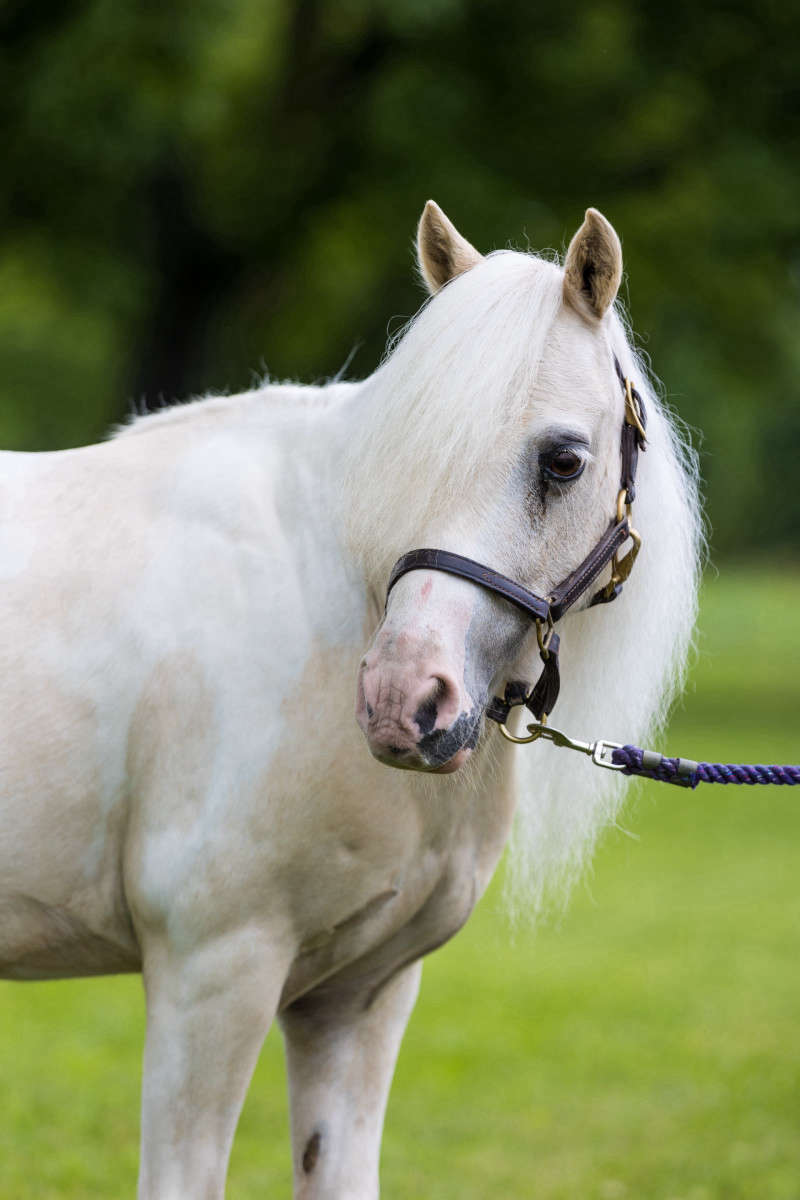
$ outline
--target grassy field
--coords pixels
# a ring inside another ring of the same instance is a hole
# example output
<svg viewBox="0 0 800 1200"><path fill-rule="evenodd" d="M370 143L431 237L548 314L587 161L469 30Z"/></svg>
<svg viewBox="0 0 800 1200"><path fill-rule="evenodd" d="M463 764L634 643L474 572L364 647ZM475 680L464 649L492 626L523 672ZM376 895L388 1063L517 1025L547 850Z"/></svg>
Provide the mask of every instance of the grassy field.
<svg viewBox="0 0 800 1200"><path fill-rule="evenodd" d="M800 789L701 788L694 792L643 783L630 800L624 833L608 835L589 880L558 925L513 935L500 909L496 884L461 935L426 963L422 994L406 1038L390 1103L383 1157L383 1194L387 1199L482 1200L489 1196L543 1200L800 1200ZM4 1200L132 1196L136 1177L139 1066L144 1010L137 978L0 988L0 1197ZM688 757L740 761L800 762L800 628L800 575L729 572L705 585L699 660L684 705L676 716L665 748ZM228 1187L232 1200L291 1195L281 1039L273 1032L266 1043L239 1128Z"/></svg>

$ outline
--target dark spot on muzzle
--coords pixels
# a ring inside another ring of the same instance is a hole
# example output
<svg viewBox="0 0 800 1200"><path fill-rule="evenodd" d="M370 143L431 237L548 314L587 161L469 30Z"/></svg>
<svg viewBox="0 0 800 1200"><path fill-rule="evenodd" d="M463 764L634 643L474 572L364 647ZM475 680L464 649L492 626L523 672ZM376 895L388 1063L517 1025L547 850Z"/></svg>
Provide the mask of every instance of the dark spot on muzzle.
<svg viewBox="0 0 800 1200"><path fill-rule="evenodd" d="M420 739L417 748L420 753L432 767L440 766L449 761L462 748L475 749L479 736L482 712L481 706L474 706L469 713L462 713L450 728L430 732Z"/></svg>

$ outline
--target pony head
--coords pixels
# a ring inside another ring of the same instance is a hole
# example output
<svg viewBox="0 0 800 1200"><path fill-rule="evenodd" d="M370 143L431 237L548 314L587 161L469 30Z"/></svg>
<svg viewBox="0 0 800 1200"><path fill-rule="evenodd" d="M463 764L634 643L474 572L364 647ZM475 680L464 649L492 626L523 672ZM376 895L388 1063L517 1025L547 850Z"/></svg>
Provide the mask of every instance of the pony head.
<svg viewBox="0 0 800 1200"><path fill-rule="evenodd" d="M463 238L437 206L429 201L419 222L417 262L431 297L390 349L377 372L363 384L368 402L350 449L347 520L351 549L361 561L371 592L382 600L393 562L414 547L437 547L483 562L544 597L584 559L614 517L620 477L620 441L624 404L614 358L644 397L648 418L648 449L639 462L633 520L645 545L622 595L614 604L587 610L593 588L559 624L563 676L557 718L579 737L630 740L652 732L679 680L693 626L700 524L694 463L649 384L646 369L634 352L615 303L622 272L621 242L606 219L592 208L570 243L563 266L532 254L502 251L483 256ZM452 773L479 752L486 703L511 677L535 682L541 667L530 620L498 597L467 581L435 571L413 570L397 581L362 661L357 684L356 716L373 754L388 765ZM553 749L536 748L535 784L546 784L555 805L568 801L579 825L583 809L574 789L586 796L585 829L569 832L570 819L540 820L549 802L531 801L539 850L551 833L566 840L553 854L571 860L571 846L591 842L601 813L613 815L619 779L591 783L584 764L552 763Z"/></svg>
<svg viewBox="0 0 800 1200"><path fill-rule="evenodd" d="M440 387L458 379L489 399L497 394L490 346L463 322L464 311L483 311L499 343L515 335L521 301L526 329L517 329L521 344L515 375L505 381L508 406L499 435L484 445L485 461L460 463L475 482L476 493L427 516L416 539L483 561L546 594L587 553L607 525L614 508L619 475L618 449L622 404L605 317L616 296L622 269L620 240L606 220L592 209L570 245L564 270L526 255L504 254L484 258L460 235L436 204L427 203L417 232L419 268L433 299L393 355L392 365L409 351L417 358L433 343L438 351L444 336L449 342ZM399 582L360 669L356 714L373 754L390 765L447 772L457 770L474 751L490 691L518 657L530 627L528 619L473 584L420 569ZM453 421L463 419L454 405ZM412 477L410 487L426 486Z"/></svg>

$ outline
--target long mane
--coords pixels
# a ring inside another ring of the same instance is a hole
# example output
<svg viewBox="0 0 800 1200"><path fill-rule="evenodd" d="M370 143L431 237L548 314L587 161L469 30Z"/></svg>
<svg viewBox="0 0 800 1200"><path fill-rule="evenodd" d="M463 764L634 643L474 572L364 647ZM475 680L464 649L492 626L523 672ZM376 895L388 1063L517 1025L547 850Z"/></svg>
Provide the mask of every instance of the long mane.
<svg viewBox="0 0 800 1200"><path fill-rule="evenodd" d="M672 415L660 401L642 359L633 350L620 315L614 315L612 329L614 352L643 395L648 415L648 448L640 458L633 520L643 539L642 550L621 595L611 604L569 614L561 623L562 689L553 723L573 736L590 741L600 737L624 743L657 744L673 702L682 687L696 619L700 564L704 544L696 456ZM545 745L516 757L517 817L509 869L509 897L514 908L536 915L549 904L563 904L582 873L602 831L616 822L630 781L619 773L597 768L584 756ZM527 678L537 671L531 664Z"/></svg>
<svg viewBox="0 0 800 1200"><path fill-rule="evenodd" d="M481 496L497 491L529 415L529 405L562 296L562 269L556 264L526 253L498 252L479 269L455 280L411 322L377 371L362 387L372 402L352 439L348 473L346 522L351 550L362 559L368 579L385 581L394 559L416 544L434 512L473 509L480 518ZM607 317L612 348L644 397L648 415L648 450L641 456L634 519L644 539L641 554L621 596L613 604L571 614L560 623L563 684L554 723L579 738L644 743L657 736L681 683L694 626L702 533L695 457L658 395L617 311ZM618 773L599 769L582 756L541 745L513 751L517 812L508 873L510 906L531 918L554 903L561 905L586 865L602 830L616 822L628 781ZM535 679L540 669L534 639L527 639L518 677Z"/></svg>
<svg viewBox="0 0 800 1200"><path fill-rule="evenodd" d="M421 529L430 527L431 513L474 510L478 516L488 483L502 486L512 452L527 424L530 402L549 332L561 302L561 272L556 265L529 255L503 251L490 255L479 272L468 272L451 283L421 310L390 346L382 365L364 384L363 419L353 433L349 462L345 520L352 552L364 561L369 576L386 577L398 555L417 544Z"/></svg>

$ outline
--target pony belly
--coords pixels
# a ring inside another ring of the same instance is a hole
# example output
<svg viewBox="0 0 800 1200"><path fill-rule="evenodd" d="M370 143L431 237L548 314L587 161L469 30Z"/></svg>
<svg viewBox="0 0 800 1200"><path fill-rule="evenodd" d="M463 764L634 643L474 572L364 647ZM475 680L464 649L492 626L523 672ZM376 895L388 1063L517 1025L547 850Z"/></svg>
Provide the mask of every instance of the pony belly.
<svg viewBox="0 0 800 1200"><path fill-rule="evenodd" d="M11 785L8 796L0 796L0 818L5 836L0 841L0 978L42 979L138 971L141 955L125 897L121 865L127 804L123 793L106 796L101 788L80 777L70 787L54 773L45 786L26 789ZM7 778L12 774L7 763L0 763ZM44 769L44 753L40 752L37 762Z"/></svg>
<svg viewBox="0 0 800 1200"><path fill-rule="evenodd" d="M122 918L110 927L97 928L66 905L48 904L26 895L0 897L0 977L13 980L27 981L135 972L142 967L139 950L129 923Z"/></svg>
<svg viewBox="0 0 800 1200"><path fill-rule="evenodd" d="M101 733L92 703L75 692L66 692L49 681L38 697L20 686L0 760L0 976L19 979L46 979L138 970L139 951L123 891L121 862L127 807L120 766L112 752L114 737L107 730L108 762L100 754Z"/></svg>

